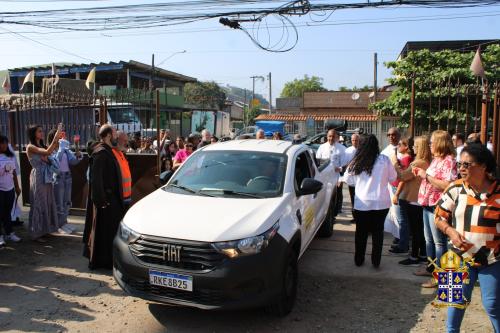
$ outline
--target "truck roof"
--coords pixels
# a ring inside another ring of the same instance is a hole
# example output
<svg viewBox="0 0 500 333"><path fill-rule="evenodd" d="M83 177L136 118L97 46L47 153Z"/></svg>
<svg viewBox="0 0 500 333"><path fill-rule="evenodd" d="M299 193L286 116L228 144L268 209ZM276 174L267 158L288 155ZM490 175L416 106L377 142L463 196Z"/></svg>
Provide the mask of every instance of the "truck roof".
<svg viewBox="0 0 500 333"><path fill-rule="evenodd" d="M229 150L246 151L254 151L274 153L284 153L289 147L293 145L292 142L287 141L275 140L264 139L260 140L254 139L246 139L244 140L232 140L210 145L206 146L203 150L208 151Z"/></svg>

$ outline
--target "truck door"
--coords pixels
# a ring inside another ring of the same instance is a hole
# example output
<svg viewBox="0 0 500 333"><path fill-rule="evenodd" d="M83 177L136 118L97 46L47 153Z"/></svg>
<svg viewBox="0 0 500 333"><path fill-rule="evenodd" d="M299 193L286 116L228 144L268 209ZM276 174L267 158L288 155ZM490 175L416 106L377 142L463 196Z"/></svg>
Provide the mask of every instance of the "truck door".
<svg viewBox="0 0 500 333"><path fill-rule="evenodd" d="M294 187L296 196L294 200L293 209L301 227L302 243L302 251L307 246L312 236L315 229L315 223L316 215L313 195L305 195L299 196L300 185L305 178L312 178L311 171L307 157L308 152L301 152L295 159L293 174L294 180Z"/></svg>
<svg viewBox="0 0 500 333"><path fill-rule="evenodd" d="M328 209L328 203L326 202L327 184L320 179L320 175L314 165L314 161L309 151L306 156L311 175L311 178L323 182L323 186L322 190L317 193L318 194L312 196L313 204L315 212L315 218L314 229L316 229L323 220L327 213Z"/></svg>

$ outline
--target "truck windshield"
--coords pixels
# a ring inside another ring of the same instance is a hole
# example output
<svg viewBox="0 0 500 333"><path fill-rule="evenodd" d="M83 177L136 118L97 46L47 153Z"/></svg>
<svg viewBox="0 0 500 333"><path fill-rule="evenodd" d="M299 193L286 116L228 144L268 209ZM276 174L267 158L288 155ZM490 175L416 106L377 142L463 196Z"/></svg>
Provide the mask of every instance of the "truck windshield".
<svg viewBox="0 0 500 333"><path fill-rule="evenodd" d="M132 108L128 107L124 107L122 108L109 108L108 111L110 117L113 123L117 124L122 123L129 123L138 122L138 120L137 116Z"/></svg>
<svg viewBox="0 0 500 333"><path fill-rule="evenodd" d="M180 169L164 189L166 191L193 195L234 197L243 198L268 198L280 196L283 190L287 160L286 155L282 154L245 151L203 151L193 155L182 165Z"/></svg>

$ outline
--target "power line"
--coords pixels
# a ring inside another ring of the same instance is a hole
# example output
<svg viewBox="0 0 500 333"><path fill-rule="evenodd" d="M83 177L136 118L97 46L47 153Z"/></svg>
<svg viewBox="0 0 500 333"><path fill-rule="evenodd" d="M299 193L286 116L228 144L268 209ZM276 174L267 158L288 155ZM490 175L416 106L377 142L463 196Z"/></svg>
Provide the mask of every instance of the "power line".
<svg viewBox="0 0 500 333"><path fill-rule="evenodd" d="M411 16L388 18L384 18L360 20L338 20L334 22L324 21L320 23L307 23L295 24L296 28L311 27L353 25L410 22L431 21L448 20L476 18L500 16L500 12L498 11L480 12L472 14L458 14L445 15ZM132 36L157 35L183 33L223 32L228 31L227 29L219 28L200 28L198 29L186 29L164 30L157 30L140 32L118 33L109 34L105 37L112 37L110 38ZM19 33L28 34L46 35L57 34L73 34L76 32L64 31L48 31L44 32L36 31L25 31ZM272 29L281 29L283 25L269 25L265 28ZM102 35L82 37L80 38L102 38ZM258 28L249 27L247 30L253 30ZM2 33L0 31L0 35L5 34L10 34L10 32ZM54 39L44 39L47 40L56 40ZM57 40L61 40L61 38L57 38Z"/></svg>
<svg viewBox="0 0 500 333"><path fill-rule="evenodd" d="M46 47L60 52L63 53L89 61L94 62L93 60L76 54L69 51L64 50L47 44L41 42L31 38L18 33L7 29L0 26L0 30L1 29L21 38L23 38L30 41Z"/></svg>
<svg viewBox="0 0 500 333"><path fill-rule="evenodd" d="M333 22L327 21L334 11L344 9L378 8L468 8L490 6L500 4L500 0L413 0L334 3L326 0L322 0L312 3L308 0L281 1L275 0L194 0L163 3L149 3L79 8L53 9L49 10L6 12L0 13L0 24L21 25L53 30L57 32L65 31L72 32L89 32L149 29L161 27L168 27L218 18L223 25L243 31L255 45L264 50L276 52L285 52L293 49L298 42L298 27L370 24L390 23L461 19L465 18L497 16L499 14L477 14L454 16L442 16L438 18L415 18L355 21L347 22ZM312 23L308 22L297 24L292 21L292 17L303 16L308 14L327 18L320 20L312 19ZM271 39L271 29L278 33ZM272 19L276 20L277 24L270 24Z"/></svg>

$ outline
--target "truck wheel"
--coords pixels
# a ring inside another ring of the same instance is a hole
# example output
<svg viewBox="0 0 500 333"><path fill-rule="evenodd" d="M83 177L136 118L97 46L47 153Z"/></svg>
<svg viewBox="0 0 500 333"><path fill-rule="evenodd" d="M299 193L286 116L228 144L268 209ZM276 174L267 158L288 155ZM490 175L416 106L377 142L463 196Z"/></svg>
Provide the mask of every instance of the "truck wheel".
<svg viewBox="0 0 500 333"><path fill-rule="evenodd" d="M318 232L318 236L320 237L327 238L332 236L333 232L333 227L334 211L335 203L332 201L329 206L327 214ZM335 196L334 198L331 200L335 200Z"/></svg>
<svg viewBox="0 0 500 333"><path fill-rule="evenodd" d="M273 303L268 307L268 311L273 314L279 316L285 316L289 314L293 308L295 301L297 293L298 279L298 256L294 249L290 249L289 252L284 270L282 274L281 281L281 289L280 293L274 303Z"/></svg>

